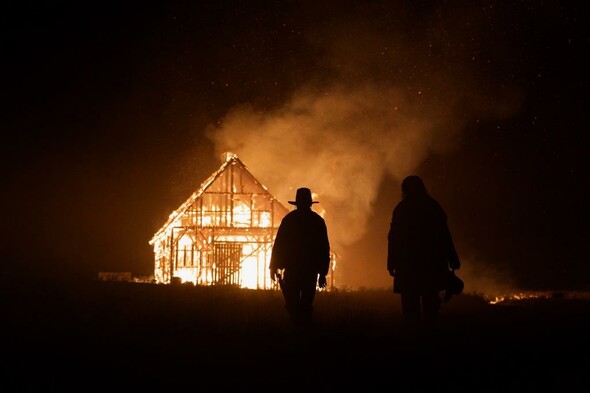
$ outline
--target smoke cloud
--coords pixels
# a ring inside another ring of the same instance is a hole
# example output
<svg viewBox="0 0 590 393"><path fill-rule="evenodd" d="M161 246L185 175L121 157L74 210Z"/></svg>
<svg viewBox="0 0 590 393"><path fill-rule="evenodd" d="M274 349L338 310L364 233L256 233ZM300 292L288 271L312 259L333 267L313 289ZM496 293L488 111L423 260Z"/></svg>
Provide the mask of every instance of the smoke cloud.
<svg viewBox="0 0 590 393"><path fill-rule="evenodd" d="M407 32L384 29L385 22L365 23L346 20L330 23L330 28L320 27L308 33L309 41L321 49L322 57L317 61L318 73L309 76L309 81L296 89L282 105L269 109L246 104L232 108L218 124L208 130L208 137L213 141L217 155L230 151L237 154L256 177L283 203L294 198L296 187L310 187L319 203L313 209L323 213L329 228L331 242L335 248L352 244L368 231L368 220L380 186L386 177L399 181L416 170L431 154L445 154L458 147L466 125L480 119L506 117L515 111L520 101L519 89L490 83L478 77L473 61L473 48L457 45L453 40L452 22L424 32L421 36L408 38ZM465 32L458 31L455 38Z"/></svg>
<svg viewBox="0 0 590 393"><path fill-rule="evenodd" d="M223 119L222 125L209 133L218 154L228 151L236 153L250 169L283 204L294 198L296 187L308 186L321 203L315 207L325 209L325 217L331 229L330 238L337 244L348 245L359 239L367 229L367 220L380 185L387 174L398 180L412 173L432 152L446 151L452 147L464 124L452 103L428 102L417 92L414 97L400 89L367 84L353 88L336 86L317 93L307 90L298 91L290 101L282 107L270 113L261 112L248 105L235 108Z"/></svg>
<svg viewBox="0 0 590 393"><path fill-rule="evenodd" d="M248 106L233 109L225 118L221 127L211 134L218 152L231 151L236 153L281 202L293 199L296 187L306 186L311 188L325 212L331 228L331 237L336 243L349 244L364 234L367 225L366 221L381 181L387 173L398 179L414 170L437 145L436 125L444 120L440 117L436 120L414 114L410 98L395 89L380 89L370 84L352 89L341 86L330 88L320 94L305 90L298 92L288 104L272 113L261 113Z"/></svg>

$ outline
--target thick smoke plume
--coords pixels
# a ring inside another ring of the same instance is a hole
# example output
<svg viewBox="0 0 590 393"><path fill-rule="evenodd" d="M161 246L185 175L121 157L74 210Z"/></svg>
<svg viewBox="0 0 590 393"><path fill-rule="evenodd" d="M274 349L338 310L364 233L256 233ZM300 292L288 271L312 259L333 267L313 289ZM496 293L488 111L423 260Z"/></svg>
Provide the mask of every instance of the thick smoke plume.
<svg viewBox="0 0 590 393"><path fill-rule="evenodd" d="M366 229L366 221L379 186L386 172L398 179L414 170L424 159L436 142L435 121L412 113L413 106L409 98L394 89L382 89L367 85L353 90L336 86L317 95L309 91L300 91L284 107L272 113L261 113L248 106L237 108L227 115L222 126L213 135L218 151L234 151L282 203L293 199L296 187L309 186L321 203L316 207L325 209L330 226L332 239L337 243L348 244L358 239Z"/></svg>
<svg viewBox="0 0 590 393"><path fill-rule="evenodd" d="M320 93L309 90L301 90L283 107L270 113L261 112L250 106L235 107L224 119L222 125L210 134L219 153L230 151L236 153L250 169L283 204L294 198L296 188L303 186L311 188L320 204L316 207L325 210L325 217L331 229L331 239L336 244L348 245L360 238L367 230L367 220L380 185L386 174L399 180L411 173L424 161L431 152L450 148L464 125L452 103L425 102L417 91L415 97L398 89L368 83L361 87L349 88L341 86L329 88Z"/></svg>

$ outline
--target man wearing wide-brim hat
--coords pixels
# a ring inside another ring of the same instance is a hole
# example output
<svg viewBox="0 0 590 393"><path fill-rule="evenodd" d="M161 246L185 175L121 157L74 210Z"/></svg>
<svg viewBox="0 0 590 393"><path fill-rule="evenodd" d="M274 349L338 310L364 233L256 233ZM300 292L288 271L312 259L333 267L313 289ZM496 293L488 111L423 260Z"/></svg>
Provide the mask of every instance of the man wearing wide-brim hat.
<svg viewBox="0 0 590 393"><path fill-rule="evenodd" d="M319 202L313 201L310 189L304 187L297 190L295 201L288 202L297 207L283 218L279 228L273 246L270 267L270 274L273 281L278 279L284 296L286 309L293 321L298 324L311 322L313 307L313 301L317 286L324 289L330 263L330 246L325 222L323 218L311 209L312 204ZM281 269L283 274L278 274Z"/></svg>

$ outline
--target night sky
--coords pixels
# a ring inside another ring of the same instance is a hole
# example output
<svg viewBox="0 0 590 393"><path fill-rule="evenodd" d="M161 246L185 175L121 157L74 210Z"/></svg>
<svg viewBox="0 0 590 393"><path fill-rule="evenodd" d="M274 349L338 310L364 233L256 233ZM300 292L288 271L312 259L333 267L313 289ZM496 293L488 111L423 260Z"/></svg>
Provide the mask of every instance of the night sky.
<svg viewBox="0 0 590 393"><path fill-rule="evenodd" d="M131 271L135 276L153 273L153 254L148 242L172 212L221 164L220 153L231 150L285 205L299 186L309 186L321 202L313 207L324 210L331 242L341 257L336 276L341 287L384 287L392 284L386 270L387 233L391 211L400 198L400 181L410 173L422 176L430 193L444 206L463 266L460 272L469 290L481 292L497 289L590 289L588 187L588 36L586 15L575 2L541 1L431 1L419 6L409 1L288 1L112 2L44 2L10 1L1 3L2 177L2 271L7 274L34 274L43 277L96 277L99 271Z"/></svg>

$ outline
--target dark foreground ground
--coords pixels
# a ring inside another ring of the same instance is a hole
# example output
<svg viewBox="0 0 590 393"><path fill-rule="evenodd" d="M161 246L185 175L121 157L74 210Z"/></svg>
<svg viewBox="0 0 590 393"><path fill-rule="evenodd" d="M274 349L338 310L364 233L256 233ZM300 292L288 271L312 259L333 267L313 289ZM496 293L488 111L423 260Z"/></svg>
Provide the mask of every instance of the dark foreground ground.
<svg viewBox="0 0 590 393"><path fill-rule="evenodd" d="M405 332L399 318L399 298L388 291L334 292L318 294L315 304L315 325L306 331L293 328L288 321L279 292L130 283L89 282L64 285L28 284L2 282L3 328L1 391L79 391L203 391L214 390L319 392L342 391L389 391L393 392L442 391L494 392L587 391L590 381L590 304L588 300L567 298L535 299L502 305L490 305L481 297L464 294L453 298L443 306L437 329L432 333Z"/></svg>

